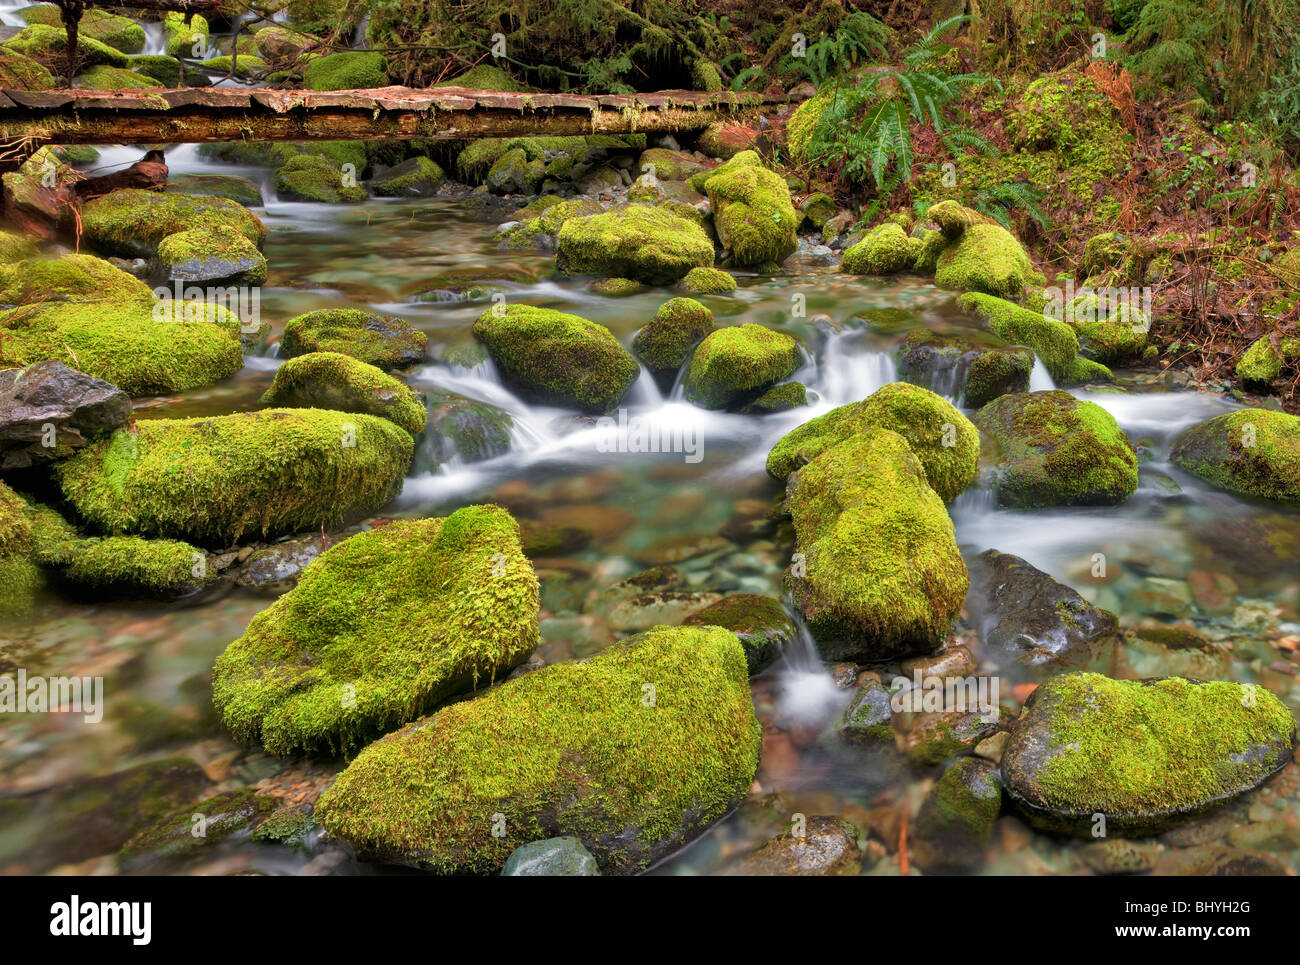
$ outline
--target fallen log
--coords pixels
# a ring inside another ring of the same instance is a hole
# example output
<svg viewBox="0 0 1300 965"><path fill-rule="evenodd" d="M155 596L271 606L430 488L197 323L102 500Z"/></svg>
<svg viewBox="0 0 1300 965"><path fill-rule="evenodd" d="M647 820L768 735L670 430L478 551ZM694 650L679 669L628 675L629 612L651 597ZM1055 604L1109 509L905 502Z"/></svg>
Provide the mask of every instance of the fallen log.
<svg viewBox="0 0 1300 965"><path fill-rule="evenodd" d="M162 150L150 150L143 158L124 170L105 175L85 179L72 184L72 191L78 201L88 201L123 188L134 188L157 191L165 190L169 173Z"/></svg>

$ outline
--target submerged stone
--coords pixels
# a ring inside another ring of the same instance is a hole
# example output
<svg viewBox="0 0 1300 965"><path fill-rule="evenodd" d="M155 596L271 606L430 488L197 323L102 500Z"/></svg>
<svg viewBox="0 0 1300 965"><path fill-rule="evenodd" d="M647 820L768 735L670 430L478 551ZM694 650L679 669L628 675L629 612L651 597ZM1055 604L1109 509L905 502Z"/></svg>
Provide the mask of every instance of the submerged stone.
<svg viewBox="0 0 1300 965"><path fill-rule="evenodd" d="M531 842L520 846L510 856L501 872L502 876L600 876L600 871L596 861L577 838L566 836Z"/></svg>
<svg viewBox="0 0 1300 965"><path fill-rule="evenodd" d="M900 380L924 387L941 395L956 398L967 408L979 408L1001 395L1028 391L1035 356L1033 352L1024 348L982 344L969 337L918 330L906 335L899 347L897 367Z"/></svg>
<svg viewBox="0 0 1300 965"><path fill-rule="evenodd" d="M757 767L760 735L749 692L744 654L735 634L718 628L656 628L587 660L548 666L510 681L480 698L451 705L364 748L321 799L316 812L325 828L368 858L448 873L490 873L500 868L519 845L560 835L577 837L606 874L632 874L688 843L731 810L748 791Z"/></svg>
<svg viewBox="0 0 1300 965"><path fill-rule="evenodd" d="M1105 816L1107 834L1153 834L1199 815L1258 785L1292 760L1295 722L1290 711L1265 688L1223 681L1195 683L1176 677L1142 681L1120 681L1089 672L1056 677L1037 687L1013 727L1001 761L1002 773L1011 800L1037 827L1088 836L1098 814Z"/></svg>
<svg viewBox="0 0 1300 965"><path fill-rule="evenodd" d="M751 675L759 673L773 662L795 641L798 631L782 604L775 599L754 594L742 593L730 595L689 615L682 623L688 626L718 626L736 633L745 650L747 664Z"/></svg>
<svg viewBox="0 0 1300 965"><path fill-rule="evenodd" d="M244 634L216 660L213 677L213 702L224 723L241 742L260 741L270 754L353 751L375 737L416 718L450 696L492 682L523 661L538 643L538 582L521 550L517 525L507 512L495 506L474 506L441 518L396 522L351 537L330 548L302 573L297 586L255 617Z"/></svg>
<svg viewBox="0 0 1300 965"><path fill-rule="evenodd" d="M756 851L728 867L723 874L738 876L856 876L861 872L862 858L857 841L857 829L836 817L810 816L800 829L791 829L769 841Z"/></svg>
<svg viewBox="0 0 1300 965"><path fill-rule="evenodd" d="M912 839L915 862L927 874L963 874L977 869L987 860L994 824L1001 810L1002 788L997 766L986 760L966 758L955 762L947 768L923 803L917 817Z"/></svg>

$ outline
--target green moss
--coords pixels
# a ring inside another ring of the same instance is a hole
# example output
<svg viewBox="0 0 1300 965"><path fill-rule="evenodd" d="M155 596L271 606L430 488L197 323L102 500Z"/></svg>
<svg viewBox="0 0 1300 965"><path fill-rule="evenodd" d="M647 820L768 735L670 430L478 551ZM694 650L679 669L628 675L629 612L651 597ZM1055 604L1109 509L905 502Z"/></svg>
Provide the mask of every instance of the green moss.
<svg viewBox="0 0 1300 965"><path fill-rule="evenodd" d="M230 226L217 224L201 229L177 232L163 239L158 245L158 260L166 271L169 279L206 281L236 280L243 285L263 285L267 278L267 261L255 244Z"/></svg>
<svg viewBox="0 0 1300 965"><path fill-rule="evenodd" d="M229 545L247 533L265 537L335 526L347 518L375 510L392 498L409 464L414 443L408 433L389 422L372 416L319 410L271 409L206 418L149 420L86 447L57 466L57 473L64 494L86 520L105 533L192 540L204 545Z"/></svg>
<svg viewBox="0 0 1300 965"><path fill-rule="evenodd" d="M1108 383L1114 381L1114 377L1110 369L1098 362L1079 356L1073 359L1061 377L1061 384L1068 386L1073 386L1096 382Z"/></svg>
<svg viewBox="0 0 1300 965"><path fill-rule="evenodd" d="M229 55L223 55L211 58L202 62L201 66L210 73L221 75L230 74L233 68L235 77L241 79L249 79L255 74L268 68L267 62L261 58L241 51L237 60Z"/></svg>
<svg viewBox="0 0 1300 965"><path fill-rule="evenodd" d="M376 195L390 197L423 196L444 180L446 175L442 168L430 158L421 155L407 160L381 179L376 179L372 183L372 189Z"/></svg>
<svg viewBox="0 0 1300 965"><path fill-rule="evenodd" d="M965 229L957 240L949 243L938 256L935 267L935 284L939 287L962 292L981 292L1009 299L1019 299L1032 274L1032 265L1025 250L1010 232L995 224L975 224Z"/></svg>
<svg viewBox="0 0 1300 965"><path fill-rule="evenodd" d="M547 205L539 212L524 219L522 223L500 234L499 239L505 246L514 249L529 249L537 247L553 247L556 243L556 237L563 225L574 218L597 214L601 209L599 203L592 199L580 198L571 200L557 200L557 203Z"/></svg>
<svg viewBox="0 0 1300 965"><path fill-rule="evenodd" d="M9 89L39 91L55 88L54 76L48 68L35 60L7 48L0 48L0 89Z"/></svg>
<svg viewBox="0 0 1300 965"><path fill-rule="evenodd" d="M421 716L449 696L488 683L525 659L538 642L539 584L520 546L518 526L506 511L494 506L472 506L444 518L397 522L351 537L326 551L304 572L298 586L255 617L244 634L217 659L213 677L213 702L227 728L242 742L260 741L270 753L353 751L376 736Z"/></svg>
<svg viewBox="0 0 1300 965"><path fill-rule="evenodd" d="M1032 349L1054 378L1064 378L1078 353L1078 338L1072 329L1067 325L999 298L985 294L971 292L957 298L959 307L980 317L988 329L1009 343L1026 346Z"/></svg>
<svg viewBox="0 0 1300 965"><path fill-rule="evenodd" d="M768 387L789 377L801 364L802 358L797 340L791 336L751 323L716 330L703 339L691 356L684 382L684 392L688 400L712 409L722 408L743 402L759 394Z"/></svg>
<svg viewBox="0 0 1300 965"><path fill-rule="evenodd" d="M20 496L4 483L0 481L0 555L10 555L27 552L31 549L33 532L32 507Z"/></svg>
<svg viewBox="0 0 1300 965"><path fill-rule="evenodd" d="M164 14L162 22L166 54L173 57L192 59L196 57L195 51L204 49L208 46L209 26L206 18L198 14L192 14L188 18L182 13L173 11ZM203 47L198 46L198 41L203 41Z"/></svg>
<svg viewBox="0 0 1300 965"><path fill-rule="evenodd" d="M635 167L637 171L645 172L646 166L652 166L655 178L661 181L682 181L702 169L703 165L689 155L682 152L661 148L653 148L643 152Z"/></svg>
<svg viewBox="0 0 1300 965"><path fill-rule="evenodd" d="M512 78L505 70L484 62L456 77L431 85L435 87L463 87L468 89L507 92L525 92L531 89Z"/></svg>
<svg viewBox="0 0 1300 965"><path fill-rule="evenodd" d="M164 597L191 591L207 582L206 553L185 542L170 540L148 540L135 537L110 537L105 539L90 539L67 542L61 546L57 554L47 553L45 559L59 558L62 562L61 575L70 582L95 589L108 589L118 592L136 592Z"/></svg>
<svg viewBox="0 0 1300 965"><path fill-rule="evenodd" d="M639 204L631 204L622 208L586 217L571 218L559 229L556 265L561 272L571 275L587 274L632 278L652 285L671 284L696 267L711 267L714 260L713 244L699 225L661 209Z"/></svg>
<svg viewBox="0 0 1300 965"><path fill-rule="evenodd" d="M692 348L714 330L712 312L699 302L689 298L674 298L661 305L654 320L637 332L632 344L633 353L652 370L677 371L691 355Z"/></svg>
<svg viewBox="0 0 1300 965"><path fill-rule="evenodd" d="M944 635L963 602L969 581L944 504L928 483L924 469L904 437L887 429L869 428L815 455L790 481L788 503L797 536L796 550L802 556L788 571L786 582L824 657L882 660L911 652L928 652Z"/></svg>
<svg viewBox="0 0 1300 965"><path fill-rule="evenodd" d="M1300 339L1291 337L1279 338L1276 348L1267 335L1254 340L1238 362L1235 371L1240 380L1250 386L1266 386L1280 375L1285 359L1300 359Z"/></svg>
<svg viewBox="0 0 1300 965"><path fill-rule="evenodd" d="M806 463L848 439L878 429L887 429L902 435L919 458L931 487L946 501L953 499L973 480L978 470L979 436L973 424L957 409L941 397L921 387L899 382L886 385L865 400L843 406L803 424L780 439L769 452L766 469L775 478L783 480Z"/></svg>
<svg viewBox="0 0 1300 965"><path fill-rule="evenodd" d="M746 414L766 414L787 411L807 405L807 389L801 382L788 382L773 386L741 410Z"/></svg>
<svg viewBox="0 0 1300 965"><path fill-rule="evenodd" d="M251 840L261 843L274 844L295 848L304 846L308 835L318 826L311 816L300 810L281 808L268 816L252 833Z"/></svg>
<svg viewBox="0 0 1300 965"><path fill-rule="evenodd" d="M1170 459L1179 467L1222 489L1270 499L1293 502L1300 501L1300 417L1277 411L1248 408L1215 417L1183 431L1173 442Z"/></svg>
<svg viewBox="0 0 1300 965"><path fill-rule="evenodd" d="M48 303L42 306L17 308L0 314L0 365L24 366L50 358L110 382L134 396L173 392L208 385L241 369L244 360L238 335L239 320L214 306L212 316L221 322L217 325L201 317L196 320L154 321L154 301L71 304Z"/></svg>
<svg viewBox="0 0 1300 965"><path fill-rule="evenodd" d="M150 298L150 290L142 281L104 260L91 255L69 253L56 257L33 257L15 263L0 265L0 303L10 305L47 301L90 302L117 301Z"/></svg>
<svg viewBox="0 0 1300 965"><path fill-rule="evenodd" d="M283 356L292 357L313 352L331 352L343 354L383 369L389 369L421 360L427 347L427 336L399 318L378 315L359 309L327 309L310 312L287 321L280 345Z"/></svg>
<svg viewBox="0 0 1300 965"><path fill-rule="evenodd" d="M680 289L690 294L728 294L737 290L736 280L724 270L708 267L694 267L678 283Z"/></svg>
<svg viewBox="0 0 1300 965"><path fill-rule="evenodd" d="M1027 508L1048 505L1112 505L1123 501L1137 489L1137 458L1131 443L1109 412L1094 403L1081 401L1063 390L1002 395L975 414L974 422L999 455L997 474L998 497L1001 504Z"/></svg>
<svg viewBox="0 0 1300 965"><path fill-rule="evenodd" d="M760 736L749 695L745 659L736 635L718 628L659 628L608 649L587 661L550 666L524 676L479 699L455 704L366 748L321 799L316 814L330 833L348 840L362 854L445 872L487 872L500 868L514 849L526 842L561 835L575 835L596 858L604 873L634 873L689 841L729 811L748 790L757 766Z"/></svg>
<svg viewBox="0 0 1300 965"><path fill-rule="evenodd" d="M289 359L277 369L274 381L261 400L264 406L289 408L319 408L370 414L388 419L415 437L424 431L427 413L423 402L414 390L376 367L339 353L315 352Z"/></svg>
<svg viewBox="0 0 1300 965"><path fill-rule="evenodd" d="M47 66L62 65L67 44L67 35L64 29L44 24L34 24L28 26L4 42L3 46ZM106 65L124 68L128 66L128 58L124 53L79 31L77 45L80 62L87 67Z"/></svg>
<svg viewBox="0 0 1300 965"><path fill-rule="evenodd" d="M151 77L136 72L132 70L104 65L100 65L89 68L76 76L73 87L102 90L143 89L157 88L164 86Z"/></svg>
<svg viewBox="0 0 1300 965"><path fill-rule="evenodd" d="M820 231L826 223L836 212L838 206L832 196L822 193L814 193L805 198L799 209L805 223Z"/></svg>
<svg viewBox="0 0 1300 965"><path fill-rule="evenodd" d="M1096 673L1061 676L1042 685L1034 700L1051 700L1050 757L1041 767L1036 787L1044 805L1069 812L1102 812L1111 817L1185 809L1229 795L1265 777L1284 762L1278 747L1289 748L1295 723L1290 711L1266 689L1222 680L1197 684L1175 677L1152 681L1114 680Z"/></svg>
<svg viewBox="0 0 1300 965"><path fill-rule="evenodd" d="M916 260L916 252L910 247L908 238L902 228L895 224L883 224L871 230L864 239L845 251L840 267L840 271L858 274L883 275L896 273L913 267Z"/></svg>
<svg viewBox="0 0 1300 965"><path fill-rule="evenodd" d="M543 402L576 407L585 413L602 414L614 409L640 373L639 365L606 328L578 316L532 306L509 305L498 315L495 307L482 313L474 324L474 335L486 346L507 384Z"/></svg>
<svg viewBox="0 0 1300 965"><path fill-rule="evenodd" d="M329 159L317 155L303 154L291 158L277 170L275 178L275 190L282 199L324 203L357 202L365 200L366 190L354 181L349 182L341 171Z"/></svg>
<svg viewBox="0 0 1300 965"><path fill-rule="evenodd" d="M705 187L714 215L714 223L721 246L730 251L733 262L738 266L772 270L797 248L796 233L800 218L793 208L788 187L778 174L756 164L736 166L734 158L707 179Z"/></svg>
<svg viewBox="0 0 1300 965"><path fill-rule="evenodd" d="M505 149L507 138L481 138L468 144L457 156L456 168L461 178L469 184L478 184L482 182L488 171Z"/></svg>
<svg viewBox="0 0 1300 965"><path fill-rule="evenodd" d="M594 293L610 297L619 297L638 294L646 290L647 286L633 279L617 278L604 278L594 280L587 288Z"/></svg>
<svg viewBox="0 0 1300 965"><path fill-rule="evenodd" d="M324 91L379 88L390 85L384 54L378 52L360 51L346 51L326 55L310 60L304 71L303 84L306 89Z"/></svg>
<svg viewBox="0 0 1300 965"><path fill-rule="evenodd" d="M231 227L260 249L268 230L260 219L241 205L225 198L131 189L122 189L85 203L81 215L85 240L107 254L129 257L150 257L156 254L158 244L169 235L188 230L200 230L221 225Z"/></svg>
<svg viewBox="0 0 1300 965"><path fill-rule="evenodd" d="M967 379L962 395L961 403L970 408L979 408L1001 395L1011 392L1028 390L1034 359L1033 353L1020 348L996 348L980 353L969 365Z"/></svg>
<svg viewBox="0 0 1300 965"><path fill-rule="evenodd" d="M709 92L722 92L724 88L721 78L716 67L712 63L697 57L692 63L692 81L694 89Z"/></svg>
<svg viewBox="0 0 1300 965"><path fill-rule="evenodd" d="M118 854L118 864L129 871L153 861L191 858L238 834L251 830L265 816L276 809L278 803L275 798L259 795L252 789L245 788L216 795L192 804L164 818L156 824L139 832L126 843ZM203 815L202 834L195 834L195 815Z"/></svg>
<svg viewBox="0 0 1300 965"><path fill-rule="evenodd" d="M22 616L32 612L36 604L36 597L45 583L40 569L28 559L16 556L0 556L0 617L8 618Z"/></svg>
<svg viewBox="0 0 1300 965"><path fill-rule="evenodd" d="M831 103L834 95L834 88L827 88L797 106L791 115L786 127L787 147L792 157L799 161L810 161L807 149L812 134L821 118L822 114Z"/></svg>
<svg viewBox="0 0 1300 965"><path fill-rule="evenodd" d="M1121 267L1128 255L1129 243L1125 237L1116 232L1106 232L1094 236L1087 241L1079 265L1079 276L1086 279L1100 274L1108 269Z"/></svg>
<svg viewBox="0 0 1300 965"><path fill-rule="evenodd" d="M736 634L745 650L750 676L757 674L781 655L783 647L792 642L797 632L783 605L777 599L748 593L732 594L713 604L688 616L682 625L720 627Z"/></svg>
<svg viewBox="0 0 1300 965"><path fill-rule="evenodd" d="M30 238L17 232L5 230L0 230L0 265L6 266L36 256L37 248Z"/></svg>

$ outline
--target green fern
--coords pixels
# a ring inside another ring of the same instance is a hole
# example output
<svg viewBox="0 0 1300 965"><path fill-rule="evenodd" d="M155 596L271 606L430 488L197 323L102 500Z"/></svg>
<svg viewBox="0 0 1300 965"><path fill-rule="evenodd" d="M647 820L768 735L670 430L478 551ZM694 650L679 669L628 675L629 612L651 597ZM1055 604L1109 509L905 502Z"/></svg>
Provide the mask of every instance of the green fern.
<svg viewBox="0 0 1300 965"><path fill-rule="evenodd" d="M785 55L778 67L778 73L806 74L815 87L821 88L828 80L843 78L853 69L870 58L883 56L893 36L892 31L878 19L865 12L854 12L843 18L833 33L824 35L808 46L803 56L797 57L792 53Z"/></svg>

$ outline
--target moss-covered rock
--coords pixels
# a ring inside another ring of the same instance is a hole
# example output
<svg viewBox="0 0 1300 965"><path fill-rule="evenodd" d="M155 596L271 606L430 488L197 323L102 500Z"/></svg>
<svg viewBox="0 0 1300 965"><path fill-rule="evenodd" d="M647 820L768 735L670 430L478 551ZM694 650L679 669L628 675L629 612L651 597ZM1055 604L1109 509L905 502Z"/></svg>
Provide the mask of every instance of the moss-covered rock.
<svg viewBox="0 0 1300 965"><path fill-rule="evenodd" d="M168 181L167 192L194 195L209 195L228 199L246 207L260 207L264 205L261 189L257 183L247 177L225 174L171 174Z"/></svg>
<svg viewBox="0 0 1300 965"><path fill-rule="evenodd" d="M202 68L218 78L228 74L240 79L250 79L260 72L265 71L268 66L267 62L261 58L242 51L237 59L229 55L221 55L204 60L201 64Z"/></svg>
<svg viewBox="0 0 1300 965"><path fill-rule="evenodd" d="M923 803L917 817L912 839L917 866L929 874L949 874L968 873L980 867L987 858L994 825L1001 809L1002 792L1000 776L996 765L989 761L966 757L955 762L947 768Z"/></svg>
<svg viewBox="0 0 1300 965"><path fill-rule="evenodd" d="M1300 417L1277 411L1247 408L1215 417L1185 430L1174 439L1170 458L1180 468L1222 489L1269 499L1291 502L1300 501Z"/></svg>
<svg viewBox="0 0 1300 965"><path fill-rule="evenodd" d="M515 422L507 412L489 404L471 400L451 393L441 393L428 401L429 415L426 434L421 442L419 467L431 471L445 463L474 463L502 455L511 448L511 433Z"/></svg>
<svg viewBox="0 0 1300 965"><path fill-rule="evenodd" d="M319 42L316 38L307 33L276 24L270 24L259 29L253 37L256 49L263 58L274 61L285 60L295 60L303 51Z"/></svg>
<svg viewBox="0 0 1300 965"><path fill-rule="evenodd" d="M492 166L505 149L507 138L481 138L472 142L460 151L456 160L456 170L463 181L470 184L480 184Z"/></svg>
<svg viewBox="0 0 1300 965"><path fill-rule="evenodd" d="M959 400L967 408L979 408L1000 395L1028 391L1035 354L1029 349L985 344L965 336L942 334L925 329L917 329L905 336L898 349L897 369L900 379Z"/></svg>
<svg viewBox="0 0 1300 965"><path fill-rule="evenodd" d="M100 90L148 89L162 87L162 84L150 76L132 70L104 65L98 65L83 71L74 78L73 87Z"/></svg>
<svg viewBox="0 0 1300 965"><path fill-rule="evenodd" d="M463 87L468 89L504 92L527 92L530 88L513 79L504 69L491 64L481 63L462 74L456 77L433 84L434 88L449 87Z"/></svg>
<svg viewBox="0 0 1300 965"><path fill-rule="evenodd" d="M52 89L55 85L54 75L46 66L11 49L0 48L0 89L9 89L39 91Z"/></svg>
<svg viewBox="0 0 1300 965"><path fill-rule="evenodd" d="M728 294L737 290L737 284L734 278L724 270L708 267L694 267L678 282L678 287L686 293L696 295L719 294Z"/></svg>
<svg viewBox="0 0 1300 965"><path fill-rule="evenodd" d="M604 414L614 409L640 374L638 363L606 328L575 315L525 305L509 305L498 315L497 306L482 313L474 324L474 335L486 346L506 382L520 392L545 403L574 407L591 414Z"/></svg>
<svg viewBox="0 0 1300 965"><path fill-rule="evenodd" d="M550 666L513 680L482 698L453 705L365 748L322 798L316 812L324 827L370 858L445 872L488 872L501 867L515 848L529 841L564 835L578 837L607 874L633 874L687 843L728 812L747 792L757 766L760 732L750 700L744 654L735 635L723 629L659 627L585 661Z"/></svg>
<svg viewBox="0 0 1300 965"><path fill-rule="evenodd" d="M1076 386L1094 383L1108 383L1114 381L1114 376L1108 368L1100 363L1082 356L1078 356L1072 360L1060 379L1062 386Z"/></svg>
<svg viewBox="0 0 1300 965"><path fill-rule="evenodd" d="M287 322L280 346L282 356L291 357L314 352L330 352L344 354L385 370L415 363L423 359L427 348L427 336L399 318L379 315L360 309L323 309L300 315Z"/></svg>
<svg viewBox="0 0 1300 965"><path fill-rule="evenodd" d="M213 702L226 726L243 742L260 741L270 753L346 752L425 713L450 696L490 683L524 660L538 642L539 583L521 549L518 526L506 511L494 506L470 506L443 518L396 522L349 538L326 551L303 573L296 587L254 618L247 631L216 660L213 677Z"/></svg>
<svg viewBox="0 0 1300 965"><path fill-rule="evenodd" d="M36 246L30 238L16 231L0 230L0 265L9 265L22 260L36 256L37 252Z"/></svg>
<svg viewBox="0 0 1300 965"><path fill-rule="evenodd" d="M744 647L748 669L751 676L760 672L780 657L786 647L792 645L798 634L798 630L780 602L772 598L749 593L739 593L730 595L688 616L683 622L683 626L706 626L721 627L735 633Z"/></svg>
<svg viewBox="0 0 1300 965"><path fill-rule="evenodd" d="M351 180L326 157L309 154L302 154L291 158L278 169L275 176L275 189L281 200L294 200L324 203L359 202L366 198L366 191L355 180L355 173Z"/></svg>
<svg viewBox="0 0 1300 965"><path fill-rule="evenodd" d="M164 87L177 87L181 85L183 72L181 62L174 57L163 55L136 55L129 58L130 68L138 74L152 79Z"/></svg>
<svg viewBox="0 0 1300 965"><path fill-rule="evenodd" d="M788 411L808 404L806 386L798 382L787 382L773 386L765 391L755 399L740 409L741 414L768 414Z"/></svg>
<svg viewBox="0 0 1300 965"><path fill-rule="evenodd" d="M406 160L372 179L370 183L371 190L377 195L387 197L428 197L433 195L446 176L442 168L430 158L420 155Z"/></svg>
<svg viewBox="0 0 1300 965"><path fill-rule="evenodd" d="M518 223L498 233L498 240L506 247L514 249L530 249L553 250L556 246L558 233L564 224L575 218L598 214L601 209L599 202L586 198L577 198L570 200L555 199L555 203L548 203L539 210L527 208L520 210L529 212L528 216L520 219Z"/></svg>
<svg viewBox="0 0 1300 965"><path fill-rule="evenodd" d="M704 339L691 355L683 386L687 400L711 409L719 409L750 401L769 387L789 377L802 362L798 340L789 335L750 323L715 330Z"/></svg>
<svg viewBox="0 0 1300 965"><path fill-rule="evenodd" d="M384 54L370 51L343 51L314 58L308 62L303 74L303 85L307 90L325 91L380 88L388 86L390 82Z"/></svg>
<svg viewBox="0 0 1300 965"><path fill-rule="evenodd" d="M1048 318L1044 315L987 294L971 292L958 297L958 307L980 318L989 330L1012 345L1023 345L1032 349L1055 379L1065 379L1079 352L1078 337L1068 324Z"/></svg>
<svg viewBox="0 0 1300 965"><path fill-rule="evenodd" d="M238 371L243 365L238 318L212 306L217 323L204 318L155 321L154 311L158 303L151 300L73 304L48 303L37 307L23 307L0 313L0 365L24 366L47 359L56 360L114 384L133 396L173 392L212 384Z"/></svg>
<svg viewBox="0 0 1300 965"><path fill-rule="evenodd" d="M78 586L116 597L129 596L168 598L184 595L202 587L215 575L208 571L206 553L183 541L142 539L138 537L110 537L101 539L71 539L40 554L39 562L56 569L63 579Z"/></svg>
<svg viewBox="0 0 1300 965"><path fill-rule="evenodd" d="M643 152L636 166L636 170L644 174L650 166L656 180L665 181L682 181L704 169L704 164L685 152L653 147Z"/></svg>
<svg viewBox="0 0 1300 965"><path fill-rule="evenodd" d="M386 420L367 415L308 409L272 409L205 418L148 420L83 449L56 467L63 493L84 519L104 533L190 540L202 545L227 546L249 533L265 537L328 527L378 509L394 495L410 462L414 442L409 433Z"/></svg>
<svg viewBox="0 0 1300 965"><path fill-rule="evenodd" d="M1193 683L1178 677L1142 681L1114 680L1095 673L1060 675L1037 687L1014 725L1000 764L1010 799L1035 824L1057 831L1090 835L1097 813L1105 816L1107 834L1152 834L1197 816L1263 782L1292 759L1295 724L1291 711L1263 687L1224 681Z"/></svg>
<svg viewBox="0 0 1300 965"><path fill-rule="evenodd" d="M177 232L158 242L157 259L169 281L225 283L239 285L259 286L266 282L268 271L267 260L255 244L228 224L217 224L198 229Z"/></svg>
<svg viewBox="0 0 1300 965"><path fill-rule="evenodd" d="M731 253L732 262L738 266L772 271L797 248L796 233L800 218L794 209L786 183L779 175L757 164L736 164L742 153L715 171L704 182L704 191L708 195L720 244Z"/></svg>
<svg viewBox="0 0 1300 965"><path fill-rule="evenodd" d="M811 98L800 103L792 113L786 127L787 146L792 157L799 161L809 161L808 145L824 111L831 106L835 91L833 87L828 87Z"/></svg>
<svg viewBox="0 0 1300 965"><path fill-rule="evenodd" d="M278 799L256 793L253 789L245 788L219 794L203 800L194 802L139 832L128 841L117 855L118 866L128 872L182 867L233 836L249 834L278 807Z"/></svg>
<svg viewBox="0 0 1300 965"><path fill-rule="evenodd" d="M900 226L891 223L878 226L845 252L840 267L841 272L874 275L892 274L912 268L915 262L915 254L909 245L909 238Z"/></svg>
<svg viewBox="0 0 1300 965"><path fill-rule="evenodd" d="M15 617L24 615L32 610L36 596L44 584L41 571L30 558L38 544L38 520L35 508L5 483L0 482L0 617Z"/></svg>
<svg viewBox="0 0 1300 965"><path fill-rule="evenodd" d="M714 330L712 312L693 298L672 298L660 306L654 319L638 331L632 342L632 351L650 370L658 372L677 372L690 356L692 348Z"/></svg>
<svg viewBox="0 0 1300 965"><path fill-rule="evenodd" d="M981 292L1007 299L1019 299L1032 275L1032 265L1025 250L1010 232L996 224L976 224L963 231L957 241L948 243L938 257L935 266L935 283L938 287L961 292Z"/></svg>
<svg viewBox="0 0 1300 965"><path fill-rule="evenodd" d="M504 151L492 165L485 176L485 183L494 194L531 194L536 192L546 175L546 164L541 158L530 161L524 150L517 148Z"/></svg>
<svg viewBox="0 0 1300 965"><path fill-rule="evenodd" d="M653 285L672 284L696 267L712 267L714 259L713 243L698 224L663 210L640 204L631 204L622 208L586 217L572 218L564 223L557 236L557 266L561 272L571 275L589 274L632 278Z"/></svg>
<svg viewBox="0 0 1300 965"><path fill-rule="evenodd" d="M177 232L208 229L220 225L232 228L260 249L268 230L260 219L238 203L220 197L188 195L132 189L122 189L85 203L81 215L85 240L104 253L130 258L155 256L160 241Z"/></svg>
<svg viewBox="0 0 1300 965"><path fill-rule="evenodd" d="M262 405L279 408L317 408L368 414L385 418L416 436L424 431L427 413L424 403L416 392L404 383L374 366L340 353L316 352L291 358L278 368L271 386L262 397Z"/></svg>
<svg viewBox="0 0 1300 965"><path fill-rule="evenodd" d="M1003 395L978 411L972 418L996 458L995 479L1000 504L1028 508L1052 505L1113 505L1122 502L1137 489L1137 458L1132 444L1110 414L1094 403L1079 400L1065 391L1056 390Z"/></svg>
<svg viewBox="0 0 1300 965"><path fill-rule="evenodd" d="M162 22L165 51L167 55L178 58L195 59L201 56L208 49L210 32L207 19L199 14L186 15L180 12L172 11L164 14Z"/></svg>
<svg viewBox="0 0 1300 965"><path fill-rule="evenodd" d="M55 257L33 257L10 264L0 265L0 304L15 305L36 302L110 302L150 298L150 290L143 282L105 260L91 255L70 253Z"/></svg>
<svg viewBox="0 0 1300 965"><path fill-rule="evenodd" d="M801 204L799 210L804 223L819 231L836 212L838 207L833 197L823 193L815 193L808 196Z"/></svg>
<svg viewBox="0 0 1300 965"><path fill-rule="evenodd" d="M1267 335L1253 341L1236 364L1235 372L1237 377L1249 387L1259 389L1268 387L1281 373L1285 362L1289 360L1300 360L1300 338L1288 337L1279 338L1276 346Z"/></svg>
<svg viewBox="0 0 1300 965"><path fill-rule="evenodd" d="M978 470L980 448L978 432L970 420L943 398L921 387L899 382L886 385L865 400L839 407L800 426L785 435L773 446L767 458L767 470L775 479L784 480L794 471L845 440L879 429L888 429L903 436L921 463L930 486L946 501L952 500L972 482Z"/></svg>
<svg viewBox="0 0 1300 965"><path fill-rule="evenodd" d="M873 427L821 452L787 480L787 501L796 533L796 554L785 578L795 604L804 616L824 658L885 661L906 654L931 651L943 637L965 598L969 580L943 502L927 482L925 471L903 435Z"/></svg>
<svg viewBox="0 0 1300 965"><path fill-rule="evenodd" d="M63 68L67 43L67 35L65 29L44 24L31 24L4 42L3 46L48 67ZM129 62L126 54L79 31L77 45L80 63L84 66L106 65L125 68Z"/></svg>

